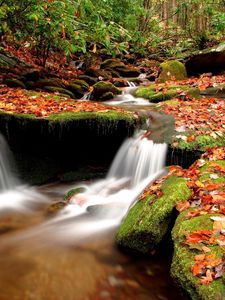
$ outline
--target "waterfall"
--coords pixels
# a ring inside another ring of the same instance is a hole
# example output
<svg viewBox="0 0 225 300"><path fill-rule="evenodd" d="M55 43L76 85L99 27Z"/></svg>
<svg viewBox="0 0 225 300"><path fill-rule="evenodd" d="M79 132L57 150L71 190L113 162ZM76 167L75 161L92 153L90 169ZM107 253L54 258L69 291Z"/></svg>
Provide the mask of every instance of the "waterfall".
<svg viewBox="0 0 225 300"><path fill-rule="evenodd" d="M12 166L12 159L10 151L8 146L3 136L1 134L0 136L0 191L4 191L15 187L18 183L18 181L14 176L11 169L12 169L11 164Z"/></svg>
<svg viewBox="0 0 225 300"><path fill-rule="evenodd" d="M76 194L70 199L70 203L54 218L46 223L37 230L37 234L45 232L49 239L53 239L62 240L67 242L85 240L95 234L100 234L119 225L131 206L137 201L138 197L146 186L162 175L165 171L164 167L166 158L167 148L167 143L156 144L145 137L146 131L141 131L133 137L126 140L119 150L105 179L100 180L94 183L87 185L80 185L76 187L83 187L85 191L81 193Z"/></svg>
<svg viewBox="0 0 225 300"><path fill-rule="evenodd" d="M33 188L22 184L18 178L13 173L13 167L14 165L12 156L9 148L3 136L0 133L0 214L6 211L13 210L31 212L34 205L39 204L43 202L46 202L46 198L45 198Z"/></svg>

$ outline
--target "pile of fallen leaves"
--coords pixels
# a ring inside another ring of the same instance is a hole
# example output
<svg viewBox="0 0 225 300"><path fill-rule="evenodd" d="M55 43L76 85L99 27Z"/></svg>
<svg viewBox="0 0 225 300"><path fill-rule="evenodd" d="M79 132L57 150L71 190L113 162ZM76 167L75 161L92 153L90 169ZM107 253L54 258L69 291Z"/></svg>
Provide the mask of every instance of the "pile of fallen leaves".
<svg viewBox="0 0 225 300"><path fill-rule="evenodd" d="M211 216L210 219L213 222L211 230L206 229L194 231L186 234L184 243L192 248L200 250L202 253L195 256L195 262L192 268L193 275L201 278L199 283L206 285L210 283L214 280L222 277L225 272L225 207L225 182L217 180L220 179L225 178L225 165L218 162L225 159L225 148L212 148L207 152L187 170L182 170L179 168L174 172L186 178L189 187L192 191L192 195L188 201L184 203L178 203L176 207L179 212L192 208L187 211L186 218L189 219L198 216L210 214L218 214L218 216ZM222 258L218 258L215 254L211 252L210 246L220 246L224 251L224 255ZM207 166L204 170L200 172L200 167ZM205 179L201 179L203 175Z"/></svg>
<svg viewBox="0 0 225 300"><path fill-rule="evenodd" d="M213 137L214 139L221 138L225 133L225 108L224 99L212 98L205 98L203 99L195 99L184 101L177 99L177 104L175 105L168 103L163 103L163 110L168 114L172 115L175 119L175 127L177 134L176 138L182 140L189 142L193 142L197 136L206 135ZM178 146L178 141L174 142L174 146Z"/></svg>
<svg viewBox="0 0 225 300"><path fill-rule="evenodd" d="M25 90L21 89L10 88L5 86L0 86L0 110L8 113L27 114L32 114L38 117L46 117L52 114L67 112L107 112L113 110L119 112L126 112L122 108L110 106L110 108L103 104L95 102L85 101L80 100L76 101L72 99L63 97L59 97L57 93L48 93L44 92L40 93L35 92L33 94Z"/></svg>

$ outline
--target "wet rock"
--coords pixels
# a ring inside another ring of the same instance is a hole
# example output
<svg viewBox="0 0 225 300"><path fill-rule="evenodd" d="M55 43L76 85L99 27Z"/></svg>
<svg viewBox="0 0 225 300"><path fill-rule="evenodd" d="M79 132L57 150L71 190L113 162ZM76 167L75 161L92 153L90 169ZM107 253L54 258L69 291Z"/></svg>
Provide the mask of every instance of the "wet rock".
<svg viewBox="0 0 225 300"><path fill-rule="evenodd" d="M114 94L111 92L107 92L105 93L100 97L101 99L101 101L106 101L110 100L114 98Z"/></svg>
<svg viewBox="0 0 225 300"><path fill-rule="evenodd" d="M35 82L34 85L37 88L45 88L47 86L63 88L65 88L65 85L61 79L55 78L51 78L47 79L41 79Z"/></svg>
<svg viewBox="0 0 225 300"><path fill-rule="evenodd" d="M161 186L162 194L158 199L154 194L145 197L137 202L131 209L121 225L116 236L116 241L117 245L132 252L140 252L145 253L152 249L154 249L163 238L167 232L172 219L174 207L177 201L187 201L191 193L188 187L185 179L173 176L166 179Z"/></svg>
<svg viewBox="0 0 225 300"><path fill-rule="evenodd" d="M93 86L93 90L92 95L94 100L100 101L104 101L105 100L103 96L105 96L104 95L108 97L114 95L120 94L123 92L120 90L114 85L110 82L108 82L102 81L97 83ZM112 94L107 94L110 93Z"/></svg>
<svg viewBox="0 0 225 300"><path fill-rule="evenodd" d="M170 60L172 61L166 61L161 64L160 63L161 72L157 80L157 83L162 83L175 78L177 80L183 80L187 78L187 72L184 64L180 62L175 60Z"/></svg>
<svg viewBox="0 0 225 300"><path fill-rule="evenodd" d="M53 203L53 204L49 206L46 212L47 215L52 215L56 214L66 206L66 203L64 202L56 202L58 203Z"/></svg>
<svg viewBox="0 0 225 300"><path fill-rule="evenodd" d="M81 193L85 191L86 190L82 187L77 187L75 188L70 190L66 193L64 197L64 201L66 201L66 202L70 200L73 196L79 193Z"/></svg>

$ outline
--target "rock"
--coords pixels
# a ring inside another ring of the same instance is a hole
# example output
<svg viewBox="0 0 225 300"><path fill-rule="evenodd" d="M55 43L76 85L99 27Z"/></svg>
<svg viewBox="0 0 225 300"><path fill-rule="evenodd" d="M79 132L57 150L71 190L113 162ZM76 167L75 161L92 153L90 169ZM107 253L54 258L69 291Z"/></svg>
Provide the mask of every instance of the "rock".
<svg viewBox="0 0 225 300"><path fill-rule="evenodd" d="M220 97L225 97L225 85L221 84L223 85L219 85L215 87L211 87L201 91L201 93L200 91L201 95L209 95L216 96L218 95Z"/></svg>
<svg viewBox="0 0 225 300"><path fill-rule="evenodd" d="M114 98L114 94L111 92L107 92L105 93L100 97L101 101L106 101L110 100Z"/></svg>
<svg viewBox="0 0 225 300"><path fill-rule="evenodd" d="M27 71L21 74L23 75L21 76L25 77L26 81L36 81L40 79L41 73L40 75L40 70L36 69L32 69Z"/></svg>
<svg viewBox="0 0 225 300"><path fill-rule="evenodd" d="M139 87L133 94L137 97L141 97L147 99L152 103L157 103L169 100L173 98L178 98L188 96L191 98L193 97L195 98L199 98L200 94L200 92L197 88L193 88L188 86L171 86L165 91L156 91L156 85L152 84L146 87Z"/></svg>
<svg viewBox="0 0 225 300"><path fill-rule="evenodd" d="M140 71L136 68L125 66L118 66L120 67L116 67L115 69L120 75L120 76L129 78L130 77L138 77L140 75Z"/></svg>
<svg viewBox="0 0 225 300"><path fill-rule="evenodd" d="M214 48L207 49L203 51L199 51L195 53L191 56L187 58L185 64L188 76L197 76L204 73L210 72L216 75L216 74L220 74L221 72L225 71L225 44L223 44L218 47Z"/></svg>
<svg viewBox="0 0 225 300"><path fill-rule="evenodd" d="M83 187L79 187L72 189L67 192L64 197L64 200L68 202L70 199L71 198L75 195L79 193L83 193L85 190L85 188Z"/></svg>
<svg viewBox="0 0 225 300"><path fill-rule="evenodd" d="M177 80L183 80L187 78L187 74L186 69L184 64L180 62L175 60L170 60L172 61L166 61L161 64L160 63L161 72L157 80L157 83L161 83L165 82L174 78Z"/></svg>
<svg viewBox="0 0 225 300"><path fill-rule="evenodd" d="M15 67L17 65L17 61L12 58L9 57L1 53L0 54L0 67L4 67L11 68Z"/></svg>
<svg viewBox="0 0 225 300"><path fill-rule="evenodd" d="M66 89L58 87L50 86L45 86L43 89L49 92L55 92L65 95L67 95L72 98L75 98L74 94L70 91Z"/></svg>
<svg viewBox="0 0 225 300"><path fill-rule="evenodd" d="M207 285L200 285L200 277L193 276L192 269L195 262L195 256L202 253L196 249L192 249L183 243L185 238L185 234L191 233L195 230L213 230L213 223L209 218L216 215L209 215L211 214L196 217L189 219L186 218L187 211L183 211L177 219L173 231L172 235L174 243L174 251L173 260L171 268L171 273L177 284L183 289L186 294L190 296L190 299L210 300L219 299L224 299L225 291L225 277L223 278L217 279ZM214 254L218 258L222 258L224 254L220 246L214 246L209 248L210 250L210 255ZM201 248L201 244L197 244L196 247L199 245Z"/></svg>
<svg viewBox="0 0 225 300"><path fill-rule="evenodd" d="M110 80L112 78L112 74L108 71L99 69L90 68L85 71L85 75L91 76L98 79L105 80Z"/></svg>
<svg viewBox="0 0 225 300"><path fill-rule="evenodd" d="M79 85L82 89L83 91L87 91L89 88L89 84L84 80L78 79L76 79L71 82L70 83L70 84L74 84Z"/></svg>
<svg viewBox="0 0 225 300"><path fill-rule="evenodd" d="M92 94L93 98L94 99L98 101L104 101L100 98L107 93L111 93L113 96L122 93L122 91L120 90L110 82L108 82L102 81L97 83L93 86L93 90ZM109 97L109 94L108 95Z"/></svg>
<svg viewBox="0 0 225 300"><path fill-rule="evenodd" d="M95 85L93 84L97 83L98 79L91 76L85 75L79 75L77 78L80 80L82 80L86 82L86 83L90 85Z"/></svg>
<svg viewBox="0 0 225 300"><path fill-rule="evenodd" d="M74 84L69 84L67 87L67 89L73 93L75 97L79 99L82 98L83 94L84 96L84 91L80 85Z"/></svg>
<svg viewBox="0 0 225 300"><path fill-rule="evenodd" d="M4 82L8 87L17 88L19 88L26 89L26 88L25 84L21 81L17 79L5 79Z"/></svg>
<svg viewBox="0 0 225 300"><path fill-rule="evenodd" d="M48 207L47 212L46 210L47 215L54 215L56 214L66 206L66 203L61 201L61 202L54 203Z"/></svg>
<svg viewBox="0 0 225 300"><path fill-rule="evenodd" d="M161 188L162 192L162 196L157 199L157 196L153 194L145 197L137 202L131 209L121 225L116 236L116 243L121 247L131 251L145 253L154 248L162 240L168 229L172 219L173 211L175 205L177 201L187 201L191 193L188 187L185 179L173 176L166 179Z"/></svg>
<svg viewBox="0 0 225 300"><path fill-rule="evenodd" d="M57 78L50 78L46 79L41 79L35 82L34 85L37 88L45 88L47 86L63 88L65 88L65 85L61 79Z"/></svg>
<svg viewBox="0 0 225 300"><path fill-rule="evenodd" d="M100 66L101 69L108 69L106 68L114 69L115 67L119 67L123 66L121 67L125 66L123 62L118 59L107 59L103 61Z"/></svg>

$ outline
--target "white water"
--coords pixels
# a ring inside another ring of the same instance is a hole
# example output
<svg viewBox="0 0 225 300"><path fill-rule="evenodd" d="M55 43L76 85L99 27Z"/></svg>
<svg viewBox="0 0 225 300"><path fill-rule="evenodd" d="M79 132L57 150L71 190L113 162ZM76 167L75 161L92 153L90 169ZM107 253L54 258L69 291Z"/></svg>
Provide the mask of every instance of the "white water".
<svg viewBox="0 0 225 300"><path fill-rule="evenodd" d="M131 83L130 82L130 86L123 89L123 90L122 94L117 96L117 97L112 100L105 102L106 104L113 105L139 105L150 106L152 105L147 99L135 97L132 95L137 88L135 85L131 85Z"/></svg>
<svg viewBox="0 0 225 300"><path fill-rule="evenodd" d="M23 212L29 212L39 203L46 202L45 198L33 188L22 184L15 174L13 173L12 169L12 165L14 165L12 156L8 146L3 136L0 134L0 214L7 211L12 210Z"/></svg>
<svg viewBox="0 0 225 300"><path fill-rule="evenodd" d="M86 191L75 195L70 199L70 203L56 217L44 224L37 231L38 234L45 232L45 235L50 239L62 240L67 242L85 240L92 237L95 234L100 234L119 225L131 206L133 205L144 188L165 172L164 167L167 149L167 144L155 144L143 136L144 131L138 133L135 137L127 139L121 147L114 160L106 178L89 185L80 185L76 187L83 187Z"/></svg>

